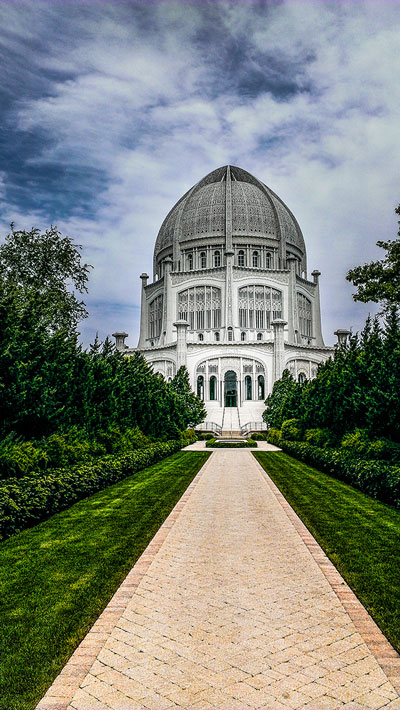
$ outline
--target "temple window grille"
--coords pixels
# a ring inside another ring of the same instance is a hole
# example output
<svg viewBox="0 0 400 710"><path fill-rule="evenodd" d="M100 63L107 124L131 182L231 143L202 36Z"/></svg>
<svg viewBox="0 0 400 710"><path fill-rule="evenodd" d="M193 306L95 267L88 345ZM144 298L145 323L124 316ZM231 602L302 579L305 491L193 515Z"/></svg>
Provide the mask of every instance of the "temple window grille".
<svg viewBox="0 0 400 710"><path fill-rule="evenodd" d="M201 253L200 251L200 268L204 269L207 265L206 252L202 251Z"/></svg>
<svg viewBox="0 0 400 710"><path fill-rule="evenodd" d="M220 341L220 334L217 330L214 335L214 338L216 342Z"/></svg>
<svg viewBox="0 0 400 710"><path fill-rule="evenodd" d="M268 253L267 251L265 260L266 264L266 268L269 269L272 267L272 255L269 251Z"/></svg>
<svg viewBox="0 0 400 710"><path fill-rule="evenodd" d="M149 315L148 338L155 338L159 337L161 333L162 323L163 299L162 293L149 303Z"/></svg>
<svg viewBox="0 0 400 710"><path fill-rule="evenodd" d="M261 332L258 332L257 335L257 340L260 341L261 341L263 336Z"/></svg>
<svg viewBox="0 0 400 710"><path fill-rule="evenodd" d="M189 326L190 330L201 330L221 327L221 289L210 286L198 286L184 290L178 294L178 317L189 322Z"/></svg>
<svg viewBox="0 0 400 710"><path fill-rule="evenodd" d="M258 387L258 400L262 400L265 399L265 382L264 377L263 375L259 375L257 379Z"/></svg>
<svg viewBox="0 0 400 710"><path fill-rule="evenodd" d="M303 294L299 293L297 295L297 301L299 321L299 328L301 336L308 337L312 337L312 306L310 301Z"/></svg>
<svg viewBox="0 0 400 710"><path fill-rule="evenodd" d="M187 256L187 267L189 271L193 270L193 254L191 253L190 252Z"/></svg>
<svg viewBox="0 0 400 710"><path fill-rule="evenodd" d="M282 318L282 292L267 286L261 285L251 285L239 289L239 326L242 328L271 329L271 321L277 318Z"/></svg>
<svg viewBox="0 0 400 710"><path fill-rule="evenodd" d="M214 252L214 267L220 267L221 265L221 252L217 250L217 251Z"/></svg>
<svg viewBox="0 0 400 710"><path fill-rule="evenodd" d="M245 332L241 332L241 341L245 341L246 339L246 334Z"/></svg>
<svg viewBox="0 0 400 710"><path fill-rule="evenodd" d="M305 383L307 379L306 375L304 373L300 372L298 375L298 382L301 384Z"/></svg>
<svg viewBox="0 0 400 710"><path fill-rule="evenodd" d="M228 341L233 341L233 331L232 327L228 327Z"/></svg>
<svg viewBox="0 0 400 710"><path fill-rule="evenodd" d="M245 254L244 250L239 250L238 255L238 266L242 267L245 266Z"/></svg>
<svg viewBox="0 0 400 710"><path fill-rule="evenodd" d="M203 333L199 333L198 335L198 339L200 342L204 341L204 337Z"/></svg>
<svg viewBox="0 0 400 710"><path fill-rule="evenodd" d="M259 252L257 251L253 251L252 256L252 266L254 267L258 267L259 265Z"/></svg>

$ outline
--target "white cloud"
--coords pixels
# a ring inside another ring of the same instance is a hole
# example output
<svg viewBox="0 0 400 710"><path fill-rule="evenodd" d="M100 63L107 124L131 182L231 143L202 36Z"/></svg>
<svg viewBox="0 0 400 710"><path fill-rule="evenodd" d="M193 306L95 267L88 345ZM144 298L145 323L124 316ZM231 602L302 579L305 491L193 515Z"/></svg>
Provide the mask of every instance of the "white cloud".
<svg viewBox="0 0 400 710"><path fill-rule="evenodd" d="M73 43L54 44L38 61L42 69L73 72L73 78L52 81L48 94L19 103L16 118L22 132L41 132L46 139L33 163L55 162L99 170L106 188L92 197L93 218L83 218L77 214L63 220L39 210L28 216L58 221L64 231L85 244L85 252L95 266L88 303L94 315L83 331L92 333L94 320L101 335L121 326L130 332L133 345L136 339L141 270L151 271L153 244L163 218L180 196L207 172L224 163L240 164L265 182L283 198L296 215L305 235L311 269L318 266L323 273L321 283L326 340L332 342L332 330L352 324L359 328L369 307L353 305L344 276L349 267L377 256L376 239L395 235L393 210L399 200L398 169L394 154L398 139L399 86L397 81L400 7L390 3L344 3L294 2L266 5L263 16L250 4L218 3L218 22L235 48L244 36L249 44L243 61L250 83L252 71L297 84L297 92L280 94L264 88L249 94L235 87L235 75L222 65L222 48L197 37L202 21L202 9L192 4L159 3L155 5L153 34L145 33L134 19L124 22L123 3L92 14L86 12Z"/></svg>

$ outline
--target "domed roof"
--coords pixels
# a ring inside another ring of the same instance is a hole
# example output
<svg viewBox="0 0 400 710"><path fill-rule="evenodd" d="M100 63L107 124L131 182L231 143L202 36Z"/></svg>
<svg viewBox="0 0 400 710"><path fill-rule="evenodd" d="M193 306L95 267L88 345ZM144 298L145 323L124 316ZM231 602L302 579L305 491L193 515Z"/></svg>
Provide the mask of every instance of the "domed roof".
<svg viewBox="0 0 400 710"><path fill-rule="evenodd" d="M305 255L305 245L303 235L295 218L283 201L269 188L245 170L235 166L224 166L211 172L193 187L179 200L166 217L160 229L156 242L154 255L156 260L162 250L173 245L174 239L181 243L204 238L224 238L227 232L227 198L231 201L230 211L232 218L231 237L262 237L279 241L283 240L296 247ZM229 180L230 186L229 193L226 186Z"/></svg>

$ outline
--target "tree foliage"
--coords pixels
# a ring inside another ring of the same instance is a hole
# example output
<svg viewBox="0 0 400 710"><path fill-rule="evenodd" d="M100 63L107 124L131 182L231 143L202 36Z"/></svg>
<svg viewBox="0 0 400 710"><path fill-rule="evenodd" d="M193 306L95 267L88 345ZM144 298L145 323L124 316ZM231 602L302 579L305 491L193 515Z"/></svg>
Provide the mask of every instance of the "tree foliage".
<svg viewBox="0 0 400 710"><path fill-rule="evenodd" d="M400 308L400 239L394 240L378 241L377 245L386 250L386 254L383 259L359 266L354 268L349 271L346 277L348 281L352 282L357 288L357 292L353 295L355 301L382 303L386 309L392 306ZM400 205L396 208L395 212L400 216ZM397 235L400 237L400 228Z"/></svg>
<svg viewBox="0 0 400 710"><path fill-rule="evenodd" d="M187 371L181 367L172 383L166 382L162 376L154 373L140 352L128 358L117 351L108 338L103 344L97 338L87 352L78 343L77 321L86 314L85 306L69 288L74 287L80 292L85 291L89 266L80 264L80 255L70 239L62 237L54 227L42 235L37 229L30 232L12 232L0 248L0 435L4 437L12 431L26 439L38 438L76 426L93 433L116 424L122 428L139 427L145 434L158 438L170 438L188 426L193 426L203 420L205 413L203 404L190 389Z"/></svg>
<svg viewBox="0 0 400 710"><path fill-rule="evenodd" d="M0 246L0 277L4 289L8 289L19 302L21 308L28 307L36 319L41 321L50 331L61 330L74 331L78 322L88 315L85 305L76 295L86 293L90 265L81 263L80 246L73 243L72 239L61 235L54 225L43 233L38 229L15 231L11 224L11 231Z"/></svg>
<svg viewBox="0 0 400 710"><path fill-rule="evenodd" d="M337 348L333 357L319 366L316 378L303 384L296 383L287 370L283 374L282 379L275 383L272 394L267 398L264 419L272 427L281 427L284 420L295 418L299 419L304 430L317 428L329 430L336 439L357 428L364 429L370 437L386 437L400 442L400 399L398 395L400 388L400 325L396 308L392 307L387 313L382 327L377 317L371 321L369 317L361 334L352 336L348 345Z"/></svg>

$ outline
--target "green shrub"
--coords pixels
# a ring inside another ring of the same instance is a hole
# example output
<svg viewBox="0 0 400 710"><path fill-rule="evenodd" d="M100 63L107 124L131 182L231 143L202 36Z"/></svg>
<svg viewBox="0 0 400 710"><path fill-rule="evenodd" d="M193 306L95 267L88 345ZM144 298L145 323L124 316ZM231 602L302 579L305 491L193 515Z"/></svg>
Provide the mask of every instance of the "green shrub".
<svg viewBox="0 0 400 710"><path fill-rule="evenodd" d="M0 539L6 538L68 507L74 503L178 451L182 447L179 440L154 444L119 456L106 456L94 462L81 464L65 469L56 469L50 472L10 479L0 484Z"/></svg>
<svg viewBox="0 0 400 710"><path fill-rule="evenodd" d="M14 442L8 438L1 443L0 450L0 477L4 478L25 476L34 470L41 471L47 467L49 460L46 452L35 446L33 442Z"/></svg>
<svg viewBox="0 0 400 710"><path fill-rule="evenodd" d="M323 448L331 445L331 434L328 429L314 428L316 429L309 429L305 431L305 441L309 444Z"/></svg>
<svg viewBox="0 0 400 710"><path fill-rule="evenodd" d="M182 430L180 437L181 446L184 447L196 442L198 437L197 436L196 432L192 429L187 429L183 431Z"/></svg>
<svg viewBox="0 0 400 710"><path fill-rule="evenodd" d="M202 433L198 434L198 439L208 441L214 438L215 438L213 434L209 433Z"/></svg>
<svg viewBox="0 0 400 710"><path fill-rule="evenodd" d="M281 428L281 437L287 441L299 441L302 437L301 431L300 420L292 418L294 419L289 419L284 421Z"/></svg>
<svg viewBox="0 0 400 710"><path fill-rule="evenodd" d="M266 433L258 432L251 432L249 437L255 441L265 441L267 440L267 436Z"/></svg>
<svg viewBox="0 0 400 710"><path fill-rule="evenodd" d="M276 428L271 428L267 433L267 442L276 446L280 447L281 443L282 436L280 430Z"/></svg>
<svg viewBox="0 0 400 710"><path fill-rule="evenodd" d="M400 465L391 465L382 461L354 458L350 456L346 448L332 449L316 447L304 442L291 442L282 440L281 447L284 451L309 464L358 488L365 493L395 507L400 507Z"/></svg>
<svg viewBox="0 0 400 710"><path fill-rule="evenodd" d="M206 442L206 447L211 448L244 448L257 447L257 443L253 439L249 439L241 441L228 441L230 440L219 441L213 438Z"/></svg>

